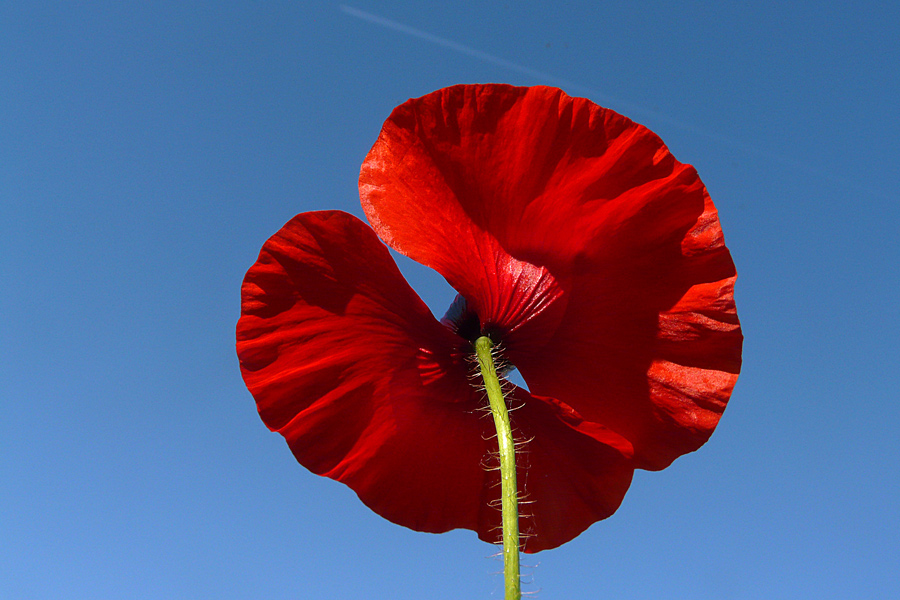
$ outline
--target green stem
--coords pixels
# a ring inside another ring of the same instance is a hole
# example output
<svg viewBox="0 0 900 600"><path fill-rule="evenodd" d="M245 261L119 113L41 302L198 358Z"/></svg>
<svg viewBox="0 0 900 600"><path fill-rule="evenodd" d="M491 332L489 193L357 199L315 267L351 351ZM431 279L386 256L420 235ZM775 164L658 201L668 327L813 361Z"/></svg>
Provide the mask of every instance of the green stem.
<svg viewBox="0 0 900 600"><path fill-rule="evenodd" d="M503 546L505 586L505 600L521 600L519 569L519 537L518 506L514 441L510 425L509 416L492 356L493 342L486 336L480 336L475 343L476 354L487 393L498 436L501 480Z"/></svg>

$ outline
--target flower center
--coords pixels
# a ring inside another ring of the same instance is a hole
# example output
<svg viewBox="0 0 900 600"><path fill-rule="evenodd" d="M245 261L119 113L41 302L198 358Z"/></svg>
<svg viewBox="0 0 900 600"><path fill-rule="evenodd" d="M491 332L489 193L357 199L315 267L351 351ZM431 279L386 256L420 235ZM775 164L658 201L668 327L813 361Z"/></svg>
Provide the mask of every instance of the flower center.
<svg viewBox="0 0 900 600"><path fill-rule="evenodd" d="M440 322L473 346L480 337L488 337L492 343L496 372L502 378L516 368L505 356L503 350L503 328L487 324L482 326L480 317L475 311L471 310L463 296L457 296Z"/></svg>

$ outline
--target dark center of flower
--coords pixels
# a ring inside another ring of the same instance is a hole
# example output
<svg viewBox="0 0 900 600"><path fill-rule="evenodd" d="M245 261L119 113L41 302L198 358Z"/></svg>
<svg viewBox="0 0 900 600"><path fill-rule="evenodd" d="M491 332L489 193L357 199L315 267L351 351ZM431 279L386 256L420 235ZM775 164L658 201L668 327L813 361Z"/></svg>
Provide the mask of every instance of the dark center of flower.
<svg viewBox="0 0 900 600"><path fill-rule="evenodd" d="M503 331L499 328L488 323L483 325L479 316L475 311L471 310L463 296L458 294L440 322L465 340L471 345L471 352L474 357L474 344L479 337L486 336L490 338L493 344L497 374L504 376L515 368L503 354Z"/></svg>
<svg viewBox="0 0 900 600"><path fill-rule="evenodd" d="M502 333L500 328L487 324L482 325L481 319L477 313L469 307L467 302L462 295L457 295L440 322L462 338L473 344L480 336L488 336L496 346L502 342Z"/></svg>

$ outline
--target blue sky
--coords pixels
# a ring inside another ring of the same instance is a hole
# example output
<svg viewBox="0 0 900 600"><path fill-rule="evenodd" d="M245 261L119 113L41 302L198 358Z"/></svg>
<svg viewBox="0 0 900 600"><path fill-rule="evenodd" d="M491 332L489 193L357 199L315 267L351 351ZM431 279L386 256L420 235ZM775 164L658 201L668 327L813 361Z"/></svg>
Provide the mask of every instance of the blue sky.
<svg viewBox="0 0 900 600"><path fill-rule="evenodd" d="M0 7L0 283L0 597L15 599L152 598L502 598L501 561L469 531L424 535L390 524L365 508L348 488L299 468L280 437L264 428L239 374L234 348L240 281L267 237L299 211L338 208L362 217L356 186L360 164L394 105L450 84L473 82L554 85L617 110L657 131L680 161L694 164L711 192L739 273L736 301L746 337L742 378L711 442L661 473L639 472L620 511L561 548L525 558L526 590L540 598L703 599L895 598L900 595L897 502L900 467L897 390L900 274L899 169L900 9L884 3L647 2L491 3L313 2L3 3ZM400 267L435 313L442 314L454 294L438 275L403 259Z"/></svg>

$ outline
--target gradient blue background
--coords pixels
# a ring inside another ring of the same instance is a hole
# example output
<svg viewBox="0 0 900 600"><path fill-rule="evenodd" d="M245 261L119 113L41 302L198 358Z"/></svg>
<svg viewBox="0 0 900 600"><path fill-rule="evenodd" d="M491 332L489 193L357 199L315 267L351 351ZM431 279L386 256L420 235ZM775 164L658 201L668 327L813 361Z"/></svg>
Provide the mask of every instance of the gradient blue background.
<svg viewBox="0 0 900 600"><path fill-rule="evenodd" d="M373 514L345 487L297 466L282 439L264 428L240 377L233 346L240 282L266 238L299 211L339 208L361 217L356 184L360 164L394 105L447 85L469 81L557 85L611 107L656 130L679 159L696 166L715 200L739 272L737 303L746 338L743 374L720 426L708 445L660 473L639 472L620 512L559 549L524 558L527 590L543 598L799 599L894 598L900 595L898 547L898 365L900 78L899 10L884 2L433 3L360 1L344 7L335 2L3 2L0 12L0 597L12 599L502 598L501 562L469 531L430 536L402 529ZM442 314L454 294L440 277L404 259L400 266L435 313Z"/></svg>

